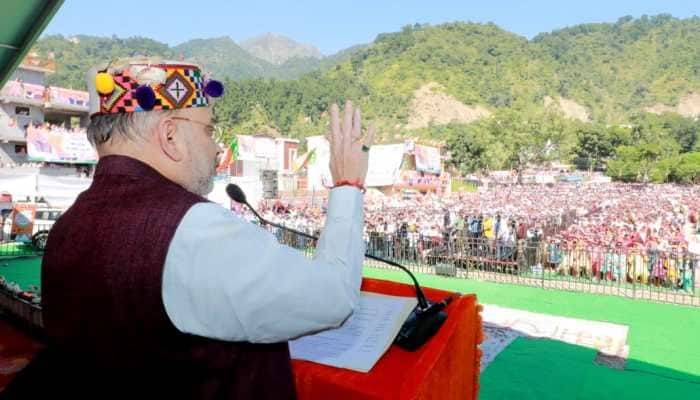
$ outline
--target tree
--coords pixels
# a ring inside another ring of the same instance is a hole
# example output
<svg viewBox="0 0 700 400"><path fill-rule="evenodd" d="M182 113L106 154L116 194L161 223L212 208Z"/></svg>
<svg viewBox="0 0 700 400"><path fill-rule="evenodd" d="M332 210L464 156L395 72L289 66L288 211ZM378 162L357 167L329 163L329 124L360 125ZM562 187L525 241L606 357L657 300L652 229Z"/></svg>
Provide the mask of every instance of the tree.
<svg viewBox="0 0 700 400"><path fill-rule="evenodd" d="M546 121L547 114L535 113L518 113L511 110L505 110L489 120L489 128L492 134L505 148L510 165L516 172L518 176L518 183L522 183L522 175L525 168L531 163L540 162L550 159L550 154L556 149L557 145L553 140L556 135L554 131L550 130L551 126Z"/></svg>
<svg viewBox="0 0 700 400"><path fill-rule="evenodd" d="M631 129L617 126L610 127L606 127L599 124L592 125L581 125L576 131L577 141L577 145L574 151L579 160L579 164L583 164L587 168L591 169L602 168L610 157L614 156L616 152L616 148L622 145L627 145L631 143Z"/></svg>
<svg viewBox="0 0 700 400"><path fill-rule="evenodd" d="M582 129L578 131L578 145L576 151L576 156L585 161L585 166L591 170L601 167L604 160L613 154L615 149L606 136L605 131L598 127L590 126Z"/></svg>
<svg viewBox="0 0 700 400"><path fill-rule="evenodd" d="M659 182L667 181L671 174L673 162L672 159L676 157L681 147L674 141L670 140L643 143L636 145L624 145L617 148L615 159L608 162L608 175L624 181Z"/></svg>
<svg viewBox="0 0 700 400"><path fill-rule="evenodd" d="M700 152L692 152L683 154L678 157L671 173L671 179L678 182L695 184L700 183Z"/></svg>
<svg viewBox="0 0 700 400"><path fill-rule="evenodd" d="M450 163L457 168L463 174L490 168L486 155L492 139L490 134L481 124L473 124L471 125L451 125L443 129L443 132L447 138L447 145L452 154Z"/></svg>

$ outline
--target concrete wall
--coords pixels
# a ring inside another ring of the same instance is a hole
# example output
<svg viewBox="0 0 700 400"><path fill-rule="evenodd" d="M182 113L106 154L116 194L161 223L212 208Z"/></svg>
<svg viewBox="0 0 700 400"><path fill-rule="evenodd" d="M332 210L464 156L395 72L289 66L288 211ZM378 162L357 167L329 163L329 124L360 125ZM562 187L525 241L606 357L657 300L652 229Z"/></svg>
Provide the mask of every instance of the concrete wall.
<svg viewBox="0 0 700 400"><path fill-rule="evenodd" d="M276 162L278 171L282 172L291 170L294 159L290 157L290 149L296 149L298 154L299 141L294 139L282 138L277 138L276 141Z"/></svg>
<svg viewBox="0 0 700 400"><path fill-rule="evenodd" d="M25 126L31 121L38 123L44 123L44 115L43 110L39 107L14 103L0 103L0 108L2 108L2 113L6 114L10 118L14 118L17 122L19 126ZM29 108L30 114L28 118L21 116L16 116L16 108L19 107Z"/></svg>
<svg viewBox="0 0 700 400"><path fill-rule="evenodd" d="M24 147L26 151L22 154L15 153L15 145L25 145L22 143L8 142L10 143L0 143L0 163L5 164L12 163L19 164L27 162L26 147Z"/></svg>
<svg viewBox="0 0 700 400"><path fill-rule="evenodd" d="M26 83L27 83L45 86L45 73L43 72L36 71L24 69L20 67L15 70L10 79L11 80L21 80Z"/></svg>

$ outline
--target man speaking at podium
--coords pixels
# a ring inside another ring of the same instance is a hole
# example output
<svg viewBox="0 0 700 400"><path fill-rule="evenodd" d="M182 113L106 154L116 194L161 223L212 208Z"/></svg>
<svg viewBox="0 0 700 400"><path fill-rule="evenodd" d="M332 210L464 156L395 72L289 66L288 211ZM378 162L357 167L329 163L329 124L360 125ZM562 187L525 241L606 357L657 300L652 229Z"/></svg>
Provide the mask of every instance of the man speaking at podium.
<svg viewBox="0 0 700 400"><path fill-rule="evenodd" d="M213 137L211 98L223 94L222 83L204 78L199 66L177 62L132 59L116 61L97 67L88 73L91 119L87 132L100 157L92 185L52 228L42 266L44 322L50 349L32 365L18 382L40 374L42 380L32 389L73 398L89 397L160 398L282 399L295 397L287 339L340 325L350 315L358 301L364 252L363 231L363 188L373 131L362 138L360 111L347 102L341 123L337 104L330 107L330 168L336 187L331 190L326 223L313 261L292 248L278 244L272 234L243 220L203 197L212 190L219 147Z"/></svg>

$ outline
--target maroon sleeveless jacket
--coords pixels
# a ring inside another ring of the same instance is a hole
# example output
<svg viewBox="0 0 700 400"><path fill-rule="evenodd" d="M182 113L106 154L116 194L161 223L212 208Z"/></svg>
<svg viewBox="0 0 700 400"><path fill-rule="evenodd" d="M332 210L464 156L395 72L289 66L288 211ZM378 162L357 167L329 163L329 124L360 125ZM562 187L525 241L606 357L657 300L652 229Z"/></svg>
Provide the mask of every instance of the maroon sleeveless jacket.
<svg viewBox="0 0 700 400"><path fill-rule="evenodd" d="M181 333L171 323L164 308L161 289L163 269L169 245L181 220L190 207L206 199L191 193L165 178L146 164L122 155L101 158L92 184L52 228L42 264L42 291L44 324L50 340L50 348L61 357L52 357L76 370L66 379L72 388L68 393L71 398L91 384L103 390L86 394L98 398L122 391L126 398L153 396L157 398L280 399L295 397L288 347L287 343L268 344L230 343Z"/></svg>

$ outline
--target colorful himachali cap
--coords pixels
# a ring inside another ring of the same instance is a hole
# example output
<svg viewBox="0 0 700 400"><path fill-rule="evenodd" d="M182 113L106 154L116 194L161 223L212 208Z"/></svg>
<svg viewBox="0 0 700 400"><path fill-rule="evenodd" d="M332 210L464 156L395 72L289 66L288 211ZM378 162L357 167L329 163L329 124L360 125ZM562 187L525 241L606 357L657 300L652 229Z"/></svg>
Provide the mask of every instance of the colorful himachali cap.
<svg viewBox="0 0 700 400"><path fill-rule="evenodd" d="M92 68L87 75L88 88L90 95L90 115L118 114L154 110L172 110L195 107L208 107L210 98L220 97L225 89L220 81L205 79L199 66L191 63L164 61L157 59L138 58L140 59L117 60L103 66Z"/></svg>

